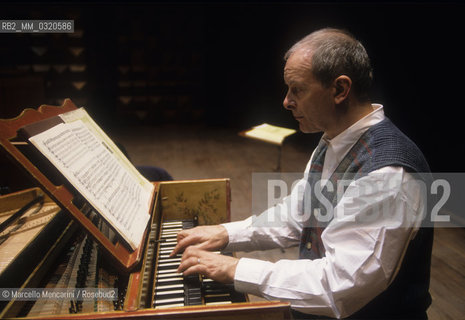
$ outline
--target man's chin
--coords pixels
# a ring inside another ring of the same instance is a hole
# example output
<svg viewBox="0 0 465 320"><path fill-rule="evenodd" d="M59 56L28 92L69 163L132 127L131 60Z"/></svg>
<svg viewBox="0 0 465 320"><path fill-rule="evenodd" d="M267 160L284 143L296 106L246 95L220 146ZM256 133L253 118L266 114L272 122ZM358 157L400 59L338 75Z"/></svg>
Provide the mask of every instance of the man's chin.
<svg viewBox="0 0 465 320"><path fill-rule="evenodd" d="M307 134L308 133L317 133L322 132L322 130L314 128L311 128L304 126L300 123L299 126L300 131Z"/></svg>

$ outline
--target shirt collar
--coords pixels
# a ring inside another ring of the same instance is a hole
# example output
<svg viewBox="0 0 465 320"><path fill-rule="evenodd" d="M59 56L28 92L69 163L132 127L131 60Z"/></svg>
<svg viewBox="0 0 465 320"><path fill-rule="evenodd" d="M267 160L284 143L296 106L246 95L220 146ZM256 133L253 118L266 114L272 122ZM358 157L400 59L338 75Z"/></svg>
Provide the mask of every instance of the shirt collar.
<svg viewBox="0 0 465 320"><path fill-rule="evenodd" d="M346 144L343 142L355 142L368 128L377 123L381 121L385 118L382 104L372 104L373 111L359 120L332 139L328 138L326 134L323 135L322 138L327 144Z"/></svg>
<svg viewBox="0 0 465 320"><path fill-rule="evenodd" d="M321 139L328 144L328 149L325 158L323 172L323 176L331 174L350 149L358 140L365 131L372 126L382 121L385 117L383 107L381 104L372 104L373 111L353 124L334 138L330 139L324 134Z"/></svg>

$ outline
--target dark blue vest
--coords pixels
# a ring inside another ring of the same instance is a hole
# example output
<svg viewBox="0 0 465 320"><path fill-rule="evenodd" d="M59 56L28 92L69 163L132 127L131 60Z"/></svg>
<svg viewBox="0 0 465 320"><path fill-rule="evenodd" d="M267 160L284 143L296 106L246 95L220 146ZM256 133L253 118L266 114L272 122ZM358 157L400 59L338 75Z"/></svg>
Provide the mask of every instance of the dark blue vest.
<svg viewBox="0 0 465 320"><path fill-rule="evenodd" d="M419 230L415 238L410 242L399 271L395 278L388 288L351 317L356 319L391 318L396 319L425 318L427 309L431 303L431 298L429 292L430 266L433 236L433 227L424 227ZM388 118L368 129L350 150L329 179L335 188L338 180L356 180L375 170L388 166L401 166L428 184L430 177L430 169L423 155L416 145L397 128ZM307 225L304 224L300 250L300 258L316 259L324 256L324 247L321 241L321 233L326 225L316 222L311 218ZM322 195L331 202L334 208L338 201L336 193L323 189ZM324 206L319 203L314 195L311 195L311 210L318 208L323 215L327 213ZM311 316L295 312L296 317L310 318ZM310 186L312 190L315 186Z"/></svg>

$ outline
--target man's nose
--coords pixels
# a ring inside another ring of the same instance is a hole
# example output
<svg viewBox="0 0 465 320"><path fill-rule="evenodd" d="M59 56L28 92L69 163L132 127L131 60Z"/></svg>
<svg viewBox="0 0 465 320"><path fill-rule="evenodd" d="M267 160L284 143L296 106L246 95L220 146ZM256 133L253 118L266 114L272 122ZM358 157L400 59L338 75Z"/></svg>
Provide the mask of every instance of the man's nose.
<svg viewBox="0 0 465 320"><path fill-rule="evenodd" d="M284 99L283 104L284 108L288 110L291 110L293 108L293 104L290 98L289 99L289 94L287 93Z"/></svg>

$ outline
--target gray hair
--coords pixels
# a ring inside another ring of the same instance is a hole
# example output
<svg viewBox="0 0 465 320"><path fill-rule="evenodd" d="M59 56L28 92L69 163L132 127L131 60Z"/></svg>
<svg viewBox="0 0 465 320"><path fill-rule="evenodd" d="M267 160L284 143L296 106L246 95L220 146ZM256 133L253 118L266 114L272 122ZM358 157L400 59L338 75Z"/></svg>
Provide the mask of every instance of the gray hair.
<svg viewBox="0 0 465 320"><path fill-rule="evenodd" d="M373 76L369 57L363 45L348 32L344 30L330 28L326 28L314 32L306 36L291 47L285 54L284 59L287 60L291 55L297 51L303 50L312 53L307 56L309 56L312 74L325 86L329 86L338 76L345 75L351 78L354 92L359 100L367 100Z"/></svg>

